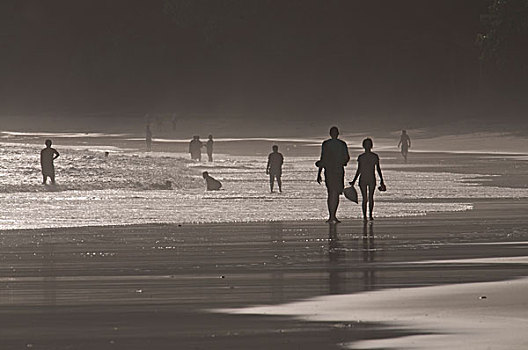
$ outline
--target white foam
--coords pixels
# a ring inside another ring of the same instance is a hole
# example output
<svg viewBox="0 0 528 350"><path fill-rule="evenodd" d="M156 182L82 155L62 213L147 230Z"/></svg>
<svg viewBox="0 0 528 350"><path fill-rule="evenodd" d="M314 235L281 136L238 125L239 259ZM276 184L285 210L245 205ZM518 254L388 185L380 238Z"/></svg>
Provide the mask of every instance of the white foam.
<svg viewBox="0 0 528 350"><path fill-rule="evenodd" d="M315 183L316 171L313 157L286 157L283 172L284 194L269 193L269 179L265 172L267 158L263 156L232 156L217 154L213 163L189 161L187 154L153 152L149 153L116 149L107 159L99 149L57 147L62 156L55 161L58 186L42 186L39 159L40 145L31 145L2 143L0 150L0 217L0 229L7 229L155 223L201 223L294 220L321 220L327 216L325 186ZM463 211L472 209L472 200L479 198L528 198L528 189L518 189L483 186L467 182L483 175L415 171L403 173L387 166L383 172L389 191L376 194L375 217L419 216L434 212ZM360 206L342 199L339 211L340 219L356 219L362 215ZM216 192L205 192L201 173L204 169L222 182L224 190ZM172 182L172 190L163 190L167 180ZM351 178L355 170L348 166L347 179Z"/></svg>
<svg viewBox="0 0 528 350"><path fill-rule="evenodd" d="M2 131L0 134L9 136L40 137L65 138L101 138L105 137L120 138L127 136L129 134L113 133L93 133L85 132L87 133L77 132L72 133L68 132L29 132L7 131Z"/></svg>
<svg viewBox="0 0 528 350"><path fill-rule="evenodd" d="M396 264L462 264L528 264L528 256L522 256L518 257L501 257L485 258L463 259L439 260L409 261L411 262L399 262ZM526 242L507 242L507 244L518 244L523 245L528 243ZM489 245L499 245L505 242L490 242Z"/></svg>
<svg viewBox="0 0 528 350"><path fill-rule="evenodd" d="M309 138L266 138L262 137L234 138L220 137L218 138L214 138L214 142L249 142L259 141L270 142L281 142L304 143L316 143L320 146L322 141L325 139ZM156 142L167 143L189 143L191 139L175 139L159 138L155 138L152 140ZM131 137L125 139L128 141L142 141L146 140L142 137ZM206 139L201 139L202 141L206 141Z"/></svg>

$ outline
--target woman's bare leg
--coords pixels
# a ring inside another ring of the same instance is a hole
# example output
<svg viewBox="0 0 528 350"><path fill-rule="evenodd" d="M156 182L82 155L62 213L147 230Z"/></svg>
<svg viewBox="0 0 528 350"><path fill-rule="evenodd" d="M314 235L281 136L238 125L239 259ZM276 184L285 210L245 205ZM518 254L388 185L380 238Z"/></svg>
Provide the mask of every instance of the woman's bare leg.
<svg viewBox="0 0 528 350"><path fill-rule="evenodd" d="M373 220L373 216L374 200L374 194L376 186L375 187L375 184L368 186L368 190L369 194L368 193L369 203L369 217L372 221Z"/></svg>
<svg viewBox="0 0 528 350"><path fill-rule="evenodd" d="M359 186L361 191L362 197L362 206L363 218L366 222L367 218L367 204L368 200L367 193L367 185L365 184L361 184L360 182Z"/></svg>

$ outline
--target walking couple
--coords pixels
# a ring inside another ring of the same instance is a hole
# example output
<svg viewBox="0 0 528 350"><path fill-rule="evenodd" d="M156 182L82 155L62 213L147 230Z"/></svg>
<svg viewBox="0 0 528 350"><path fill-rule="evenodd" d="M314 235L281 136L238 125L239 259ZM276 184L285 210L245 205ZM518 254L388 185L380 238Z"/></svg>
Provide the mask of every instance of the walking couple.
<svg viewBox="0 0 528 350"><path fill-rule="evenodd" d="M321 159L315 164L319 169L317 177L317 181L320 185L322 181L321 173L324 168L324 176L328 194L327 202L328 206L329 218L326 222L333 223L339 223L336 214L339 203L339 197L344 189L344 168L350 160L347 144L338 138L339 134L338 128L334 126L330 130L330 134L331 138L323 142L321 152ZM366 222L367 218L367 202L369 209L369 218L373 221L374 194L376 186L376 181L375 170L377 170L380 180L380 189L384 191L385 187L379 162L379 156L375 153L371 151L373 146L372 139L368 138L363 140L363 147L366 151L357 158L358 166L354 179L349 183L353 186L359 177L359 185L362 196L362 205L363 217Z"/></svg>

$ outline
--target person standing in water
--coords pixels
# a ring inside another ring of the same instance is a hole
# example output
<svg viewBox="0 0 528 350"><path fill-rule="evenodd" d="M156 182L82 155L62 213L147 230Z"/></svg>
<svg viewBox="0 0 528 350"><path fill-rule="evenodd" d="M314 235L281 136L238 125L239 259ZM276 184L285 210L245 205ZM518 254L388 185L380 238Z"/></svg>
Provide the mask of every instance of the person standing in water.
<svg viewBox="0 0 528 350"><path fill-rule="evenodd" d="M272 149L273 152L269 154L266 168L266 172L270 177L270 192L274 193L273 192L274 188L274 182L276 178L278 186L280 194L282 191L282 183L281 179L282 171L282 167L284 159L282 154L278 152L278 146L273 144Z"/></svg>
<svg viewBox="0 0 528 350"><path fill-rule="evenodd" d="M201 161L201 153L202 143L200 140L198 135L194 135L196 136L193 136L193 140L190 141L189 148L189 152L191 156L191 159Z"/></svg>
<svg viewBox="0 0 528 350"><path fill-rule="evenodd" d="M206 149L208 157L208 162L213 162L213 146L214 142L213 139L213 135L210 134L208 137L208 141L206 143Z"/></svg>
<svg viewBox="0 0 528 350"><path fill-rule="evenodd" d="M369 205L369 219L373 221L374 195L376 184L375 170L377 170L380 180L380 187L384 188L385 187L379 160L379 156L371 151L373 147L373 141L369 138L363 139L363 147L366 151L357 158L358 164L357 170L353 180L350 183L353 187L359 176L359 185L362 196L362 208L364 221L367 221L367 201Z"/></svg>
<svg viewBox="0 0 528 350"><path fill-rule="evenodd" d="M49 177L52 184L55 184L55 175L54 160L59 157L59 152L51 147L52 141L48 139L45 142L46 148L41 150L40 158L43 178L43 184L47 184L47 178Z"/></svg>
<svg viewBox="0 0 528 350"><path fill-rule="evenodd" d="M146 148L147 152L149 152L151 151L152 139L152 134L150 126L150 123L147 123L146 126Z"/></svg>
<svg viewBox="0 0 528 350"><path fill-rule="evenodd" d="M177 118L176 114L173 114L172 119L172 131L176 131L177 122Z"/></svg>
<svg viewBox="0 0 528 350"><path fill-rule="evenodd" d="M398 147L402 146L401 147L401 153L404 158L405 162L407 162L408 149L411 147L411 142L410 138L407 133L406 130L402 130L399 143L398 142Z"/></svg>
<svg viewBox="0 0 528 350"><path fill-rule="evenodd" d="M320 160L315 164L318 168L317 182L320 184L322 180L321 175L323 168L328 195L327 201L329 216L328 223L337 223L341 222L337 219L336 214L339 203L339 197L344 188L344 168L350 159L348 148L345 142L339 139L338 140L339 132L337 127L333 126L330 130L330 134L331 138L323 142L321 150L321 155Z"/></svg>

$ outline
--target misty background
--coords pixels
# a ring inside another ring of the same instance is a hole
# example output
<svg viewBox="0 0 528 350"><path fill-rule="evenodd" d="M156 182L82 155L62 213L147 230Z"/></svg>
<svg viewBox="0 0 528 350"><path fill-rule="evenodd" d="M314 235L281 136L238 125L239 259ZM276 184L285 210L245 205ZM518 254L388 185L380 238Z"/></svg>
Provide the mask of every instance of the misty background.
<svg viewBox="0 0 528 350"><path fill-rule="evenodd" d="M213 133L219 136L308 136L326 134L329 125L336 124L350 132L367 130L374 134L403 129L426 129L433 133L485 131L527 132L528 93L528 5L526 1L450 0L435 1L405 0L396 1L292 0L179 0L125 1L5 0L0 3L0 130L63 131L70 130L144 133L145 113L153 118L155 136L187 137L195 133Z"/></svg>

